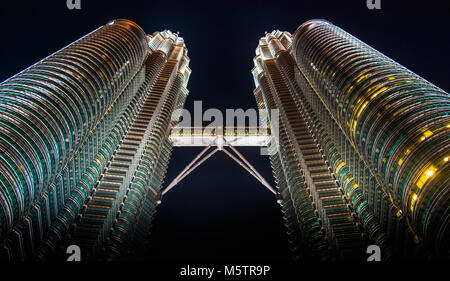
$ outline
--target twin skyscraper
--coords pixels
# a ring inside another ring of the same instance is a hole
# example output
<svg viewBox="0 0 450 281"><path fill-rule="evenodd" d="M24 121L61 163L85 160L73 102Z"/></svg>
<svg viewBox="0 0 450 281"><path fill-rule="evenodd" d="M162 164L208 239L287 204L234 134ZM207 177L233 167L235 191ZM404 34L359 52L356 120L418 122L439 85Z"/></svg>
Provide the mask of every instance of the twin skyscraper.
<svg viewBox="0 0 450 281"><path fill-rule="evenodd" d="M295 260L365 260L367 245L379 245L383 259L448 258L450 229L450 95L327 21L311 20L301 25L293 35L276 30L259 39L254 62L255 98L259 109L267 112L265 124L269 128L275 120L280 132L270 140L278 143L277 150L269 156L289 239ZM161 191L172 148L169 130L178 123L171 115L183 107L188 94L187 85L191 73L186 45L180 35L167 31L146 34L137 24L127 20L114 20L0 84L0 258L8 260L45 260L64 255L67 245L80 246L83 260L112 260L129 258L144 247L157 205L161 199ZM269 113L278 109L277 120Z"/></svg>

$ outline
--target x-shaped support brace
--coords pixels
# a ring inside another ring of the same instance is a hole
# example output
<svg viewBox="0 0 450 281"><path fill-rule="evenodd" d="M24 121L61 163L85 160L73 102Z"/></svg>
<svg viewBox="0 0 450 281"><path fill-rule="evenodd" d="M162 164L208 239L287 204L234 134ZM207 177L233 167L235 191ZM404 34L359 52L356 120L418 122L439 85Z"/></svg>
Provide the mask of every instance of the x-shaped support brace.
<svg viewBox="0 0 450 281"><path fill-rule="evenodd" d="M237 149L228 142L224 136L218 136L207 146L189 163L175 179L162 191L161 195L165 194L189 174L205 161L218 151L221 150L227 155L241 166L259 181L268 189L278 197L280 195L245 158ZM201 159L200 158L214 145L218 146ZM223 146L223 144L227 144L232 151L237 155L237 157L234 155Z"/></svg>

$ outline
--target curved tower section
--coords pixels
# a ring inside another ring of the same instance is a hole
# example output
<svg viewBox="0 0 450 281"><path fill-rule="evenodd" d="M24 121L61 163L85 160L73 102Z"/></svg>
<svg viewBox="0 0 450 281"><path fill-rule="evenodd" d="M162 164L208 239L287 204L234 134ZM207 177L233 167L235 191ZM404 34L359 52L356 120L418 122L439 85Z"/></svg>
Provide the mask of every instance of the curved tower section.
<svg viewBox="0 0 450 281"><path fill-rule="evenodd" d="M38 259L43 260L58 253L65 255L65 245L78 244L85 259L108 255L111 259L122 253L123 245L148 232L149 223L154 214L171 149L166 134L172 120L171 115L174 109L182 107L188 92L186 88L190 73L187 51L182 38L168 30L148 35L136 24L128 20L115 20L89 34L0 84L0 257L12 260Z"/></svg>
<svg viewBox="0 0 450 281"><path fill-rule="evenodd" d="M290 52L292 37L288 32L281 32L276 30L261 38L256 52L255 65L253 72L256 88L254 92L259 108L270 112L268 122L274 132L274 127L279 126L279 136L272 136L272 142L278 142L270 156L274 174L280 194L281 203L285 217L287 230L294 254L294 259L313 260L361 260L365 251L365 246L368 242L364 229L357 216L354 209L347 199L342 189L341 179L337 178L330 167L327 155L332 149L332 143L323 130L319 120L311 113L310 106L303 96L303 92L295 78L296 63Z"/></svg>
<svg viewBox="0 0 450 281"><path fill-rule="evenodd" d="M449 248L450 226L450 161L450 98L449 94L332 24L323 20L311 20L301 25L297 30L293 39L292 53L297 64L296 79L303 90L306 100L312 105L312 109L336 143L336 150L343 158L332 165L335 173L340 174L344 166L352 176L351 181L357 186L356 193L349 187L343 186L351 202L360 202L361 208L374 210L375 220L380 222L382 228L395 243L398 255L421 254L447 256Z"/></svg>
<svg viewBox="0 0 450 281"><path fill-rule="evenodd" d="M0 85L1 108L0 168L1 192L0 224L1 238L5 235L42 195L65 165L77 154L89 135L103 120L105 113L141 68L147 55L146 34L136 25L127 21L118 21L100 28L9 79Z"/></svg>

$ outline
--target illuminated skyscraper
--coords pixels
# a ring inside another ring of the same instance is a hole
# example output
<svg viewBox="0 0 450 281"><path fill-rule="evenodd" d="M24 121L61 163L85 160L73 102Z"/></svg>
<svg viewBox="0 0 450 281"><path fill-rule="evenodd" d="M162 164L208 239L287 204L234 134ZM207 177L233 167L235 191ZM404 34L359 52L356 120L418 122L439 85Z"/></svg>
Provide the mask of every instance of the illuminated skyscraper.
<svg viewBox="0 0 450 281"><path fill-rule="evenodd" d="M115 20L91 33L0 84L0 252L3 258L15 260L26 259L46 259L64 244L80 245L84 258L102 257L109 259L125 255L144 239L151 222L171 151L171 145L166 136L172 121L171 116L175 109L182 108L188 92L186 88L190 73L187 51L182 38L168 30L147 35L137 24L127 20Z"/></svg>
<svg viewBox="0 0 450 281"><path fill-rule="evenodd" d="M271 161L279 190L286 219L290 238L294 244L294 249L305 259L328 260L332 255L348 259L361 259L364 252L365 240L357 219L351 207L343 197L339 183L333 173L329 168L328 162L311 126L314 121L309 118L307 105L300 98L301 91L294 77L294 70L295 62L288 50L291 46L292 36L286 32L275 31L261 39L256 53L254 73L256 86L255 95L260 109L279 109L279 150L271 155Z"/></svg>
<svg viewBox="0 0 450 281"><path fill-rule="evenodd" d="M448 256L450 231L449 149L450 145L450 99L448 94L330 23L322 20L309 21L300 26L293 36L287 32L273 31L260 39L254 62L255 97L260 110L265 111L261 128L218 128L211 130L193 127L170 131L177 121L173 112L183 107L188 93L187 86L191 71L183 38L169 31L156 32L149 36L136 24L127 20L116 20L96 30L0 84L0 258L12 260L45 260L51 257L64 258L67 245L80 245L83 259L112 259L126 258L143 250L156 207L165 193L217 151L223 151L274 193L281 204L295 258L302 260L365 260L367 245L380 245L383 260L400 258ZM204 150L162 191L162 184L173 146L205 146ZM278 189L274 189L233 146L267 146Z"/></svg>
<svg viewBox="0 0 450 281"><path fill-rule="evenodd" d="M254 92L259 108L264 110L275 108L280 109L280 149L270 157L281 196L289 236L298 258L352 258L365 251L363 245L379 244L384 259L436 256L448 256L450 231L450 180L449 176L450 138L450 99L448 94L327 21L313 20L302 24L292 37L288 32L275 31L262 38L256 51L254 74L256 88Z"/></svg>

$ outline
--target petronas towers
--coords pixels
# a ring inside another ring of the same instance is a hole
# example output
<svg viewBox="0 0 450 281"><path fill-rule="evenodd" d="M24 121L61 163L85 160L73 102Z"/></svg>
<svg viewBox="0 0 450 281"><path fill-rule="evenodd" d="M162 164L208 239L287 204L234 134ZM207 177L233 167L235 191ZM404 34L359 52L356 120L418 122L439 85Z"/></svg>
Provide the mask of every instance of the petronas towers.
<svg viewBox="0 0 450 281"><path fill-rule="evenodd" d="M293 35L276 30L261 38L256 49L253 73L255 84L254 95L259 109L267 112L266 127L279 126L279 134L271 136L271 142L277 144L269 156L291 247L296 260L365 260L367 246L380 246L383 260L395 259L448 257L450 226L450 99L449 94L327 21L314 19L301 25ZM183 107L188 93L187 86L191 71L185 41L177 34L166 30L148 35L136 24L127 20L116 20L101 27L0 84L0 258L8 260L46 260L64 251L68 245L79 245L84 260L111 260L129 258L141 250L148 239L149 228L159 202L172 147L169 133L179 120L172 114ZM279 115L270 116L275 108Z"/></svg>

